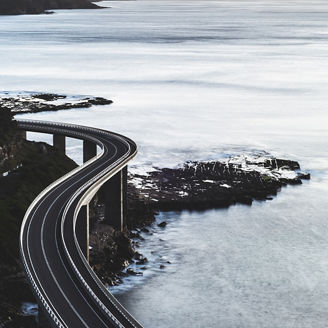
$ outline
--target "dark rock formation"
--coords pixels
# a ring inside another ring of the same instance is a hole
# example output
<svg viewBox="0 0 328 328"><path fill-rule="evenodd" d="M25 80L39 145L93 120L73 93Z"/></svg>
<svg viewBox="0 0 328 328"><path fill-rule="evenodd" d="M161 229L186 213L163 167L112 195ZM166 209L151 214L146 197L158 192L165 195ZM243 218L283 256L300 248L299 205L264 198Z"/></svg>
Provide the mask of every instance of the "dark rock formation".
<svg viewBox="0 0 328 328"><path fill-rule="evenodd" d="M86 97L80 98L74 97L70 97L63 95L54 94L50 93L42 93L32 94L25 93L12 96L8 96L4 95L0 96L0 107L11 110L12 114L31 113L50 111L66 110L76 108L89 108L94 105L105 105L112 104L111 100L100 97Z"/></svg>
<svg viewBox="0 0 328 328"><path fill-rule="evenodd" d="M268 196L272 195L276 195L278 190L283 186L289 184L302 184L301 179L310 179L310 174L299 172L300 167L298 163L294 161L272 158L254 159L233 159L225 163L217 161L209 162L188 162L178 168L174 169L165 168L161 169L157 169L145 176L136 175L132 176L132 180L139 189L140 195L149 202L152 208L163 211L188 209L201 210L220 207L226 207L234 203L252 204L253 199L262 200L269 199Z"/></svg>
<svg viewBox="0 0 328 328"><path fill-rule="evenodd" d="M96 273L105 284L109 286L116 285L121 283L122 271L133 262L146 264L147 259L145 258L135 250L135 243L131 238L140 236L129 231L135 228L150 225L154 220L154 211L144 199L139 197L139 192L133 185L129 185L128 192L128 204L127 223L128 229L124 232L115 231L112 227L102 222L98 222L93 224L90 235L90 263ZM136 272L131 269L126 271L126 274L135 275L140 275L140 272Z"/></svg>
<svg viewBox="0 0 328 328"><path fill-rule="evenodd" d="M90 244L91 248L90 253L90 264L100 279L106 284L110 286L120 283L120 273L130 264L135 253L135 250L127 232L119 232L114 230L111 226L97 222L90 236Z"/></svg>
<svg viewBox="0 0 328 328"><path fill-rule="evenodd" d="M140 193L140 192L133 184L129 183L128 188L128 196L127 223L127 227L129 231L137 228L143 227L148 233L149 231L144 227L150 225L154 222L154 218L155 212L151 205Z"/></svg>
<svg viewBox="0 0 328 328"><path fill-rule="evenodd" d="M164 221L158 224L158 226L162 228L166 227L167 223Z"/></svg>
<svg viewBox="0 0 328 328"><path fill-rule="evenodd" d="M138 244L137 240L143 239L140 233L151 234L147 226L153 223L157 210L167 211L188 209L195 210L203 210L218 207L225 207L238 202L250 205L254 199L265 200L273 199L269 195L275 195L280 188L288 184L298 184L302 183L301 179L308 179L311 175L299 171L300 167L297 162L283 159L255 157L251 158L234 158L225 163L217 161L213 162L188 162L178 168L172 169L166 168L153 170L146 175L130 175L128 189L128 230L123 233L118 233L111 227L103 223L97 223L92 230L90 239L92 248L90 255L92 265L96 273L104 283L110 286L122 283L122 275L139 275L143 273L131 267L125 270L132 263L141 266L145 264L148 260L135 250ZM157 225L162 228L166 228L167 223L163 221ZM159 269L164 269L166 265L162 264ZM138 270L145 270L145 267L139 267ZM134 232L128 232L134 229Z"/></svg>
<svg viewBox="0 0 328 328"><path fill-rule="evenodd" d="M54 9L96 9L100 7L93 3L89 0L0 0L0 15L9 15L32 14L38 14L45 13L49 10Z"/></svg>

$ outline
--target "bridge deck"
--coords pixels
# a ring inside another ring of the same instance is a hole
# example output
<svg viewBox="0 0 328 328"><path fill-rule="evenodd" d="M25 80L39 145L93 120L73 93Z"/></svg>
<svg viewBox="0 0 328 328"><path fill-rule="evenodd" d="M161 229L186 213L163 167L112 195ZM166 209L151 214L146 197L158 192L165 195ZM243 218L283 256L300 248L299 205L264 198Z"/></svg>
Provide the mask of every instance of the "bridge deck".
<svg viewBox="0 0 328 328"><path fill-rule="evenodd" d="M135 143L129 139L111 132L74 125L20 120L19 127L23 130L64 135L94 142L102 148L102 153L90 161L59 180L40 194L30 207L23 221L20 240L22 257L26 272L40 301L54 326L74 328L87 327L97 328L110 327L143 328L107 290L96 276L90 267L79 246L75 232L75 222L79 207L82 206L81 200L89 193L95 185L100 185L125 166L127 162L135 156L137 149Z"/></svg>

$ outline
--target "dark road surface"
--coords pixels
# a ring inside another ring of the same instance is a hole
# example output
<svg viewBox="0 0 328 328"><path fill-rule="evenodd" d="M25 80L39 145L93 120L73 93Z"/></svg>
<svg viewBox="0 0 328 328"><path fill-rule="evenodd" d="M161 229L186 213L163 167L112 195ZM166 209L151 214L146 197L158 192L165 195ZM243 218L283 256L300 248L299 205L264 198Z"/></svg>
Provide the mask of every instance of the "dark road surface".
<svg viewBox="0 0 328 328"><path fill-rule="evenodd" d="M55 327L79 328L84 327L100 328L109 327L142 327L117 301L107 290L94 273L90 267L79 246L75 233L75 222L78 208L83 205L83 198L90 194L113 175L124 167L136 154L137 148L134 142L127 138L111 132L81 126L66 124L35 121L18 120L19 128L29 131L63 135L70 137L91 141L97 144L103 151L85 165L76 169L50 186L33 202L25 216L21 229L20 244L22 258L26 272L38 298Z"/></svg>

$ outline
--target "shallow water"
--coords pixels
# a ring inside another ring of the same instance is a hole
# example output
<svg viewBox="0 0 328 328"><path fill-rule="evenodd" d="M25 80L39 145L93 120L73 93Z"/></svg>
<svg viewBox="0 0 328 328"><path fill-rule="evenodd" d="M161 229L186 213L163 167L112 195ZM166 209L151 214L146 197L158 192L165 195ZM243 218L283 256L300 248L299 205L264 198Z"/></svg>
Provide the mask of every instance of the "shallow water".
<svg viewBox="0 0 328 328"><path fill-rule="evenodd" d="M326 327L328 316L327 305L328 275L327 186L328 174L327 125L328 5L325 1L277 1L269 0L247 1L159 1L103 2L113 8L96 11L61 11L54 15L10 17L0 17L0 78L2 90L17 91L25 90L101 96L115 100L113 105L80 110L30 115L24 117L71 122L96 126L120 132L134 139L139 144L139 154L134 165L173 166L186 160L213 159L237 153L263 151L300 161L302 168L311 172L312 180L301 186L284 188L272 202L256 202L251 208L239 205L228 209L194 213L187 212L162 214L158 220L166 220L170 224L163 230L154 227L154 234L147 237L147 242L141 244L141 252L149 254L150 262L143 278L137 277L114 291L122 302L146 327L305 327ZM80 162L81 142L69 141L69 154ZM173 262L161 270L158 266L166 261Z"/></svg>

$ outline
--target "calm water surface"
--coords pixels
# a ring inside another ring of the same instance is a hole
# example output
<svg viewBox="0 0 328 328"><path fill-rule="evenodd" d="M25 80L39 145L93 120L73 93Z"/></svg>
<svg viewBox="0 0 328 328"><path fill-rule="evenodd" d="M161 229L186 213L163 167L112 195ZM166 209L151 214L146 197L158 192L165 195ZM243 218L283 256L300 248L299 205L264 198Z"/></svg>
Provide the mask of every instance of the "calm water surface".
<svg viewBox="0 0 328 328"><path fill-rule="evenodd" d="M26 117L84 124L109 129L128 135L138 143L140 151L134 165L173 166L190 159L215 159L228 154L262 151L300 161L302 167L312 173L312 180L300 186L284 188L272 202L256 202L251 208L239 205L223 210L161 214L157 219L168 221L168 227L163 230L153 227L152 232L141 245L141 251L151 260L143 278L127 280L124 285L112 291L146 328L177 327L267 328L288 327L295 328L326 327L328 318L328 222L327 218L328 166L327 130L328 70L328 3L324 1L291 1L269 0L247 1L151 1L103 2L112 9L76 11L58 11L55 15L0 17L0 91L37 91L104 96L114 100L114 105L80 110L32 115ZM71 140L69 144L70 155L80 162L81 143ZM36 134L30 138L41 139ZM158 266L165 263L164 270Z"/></svg>

